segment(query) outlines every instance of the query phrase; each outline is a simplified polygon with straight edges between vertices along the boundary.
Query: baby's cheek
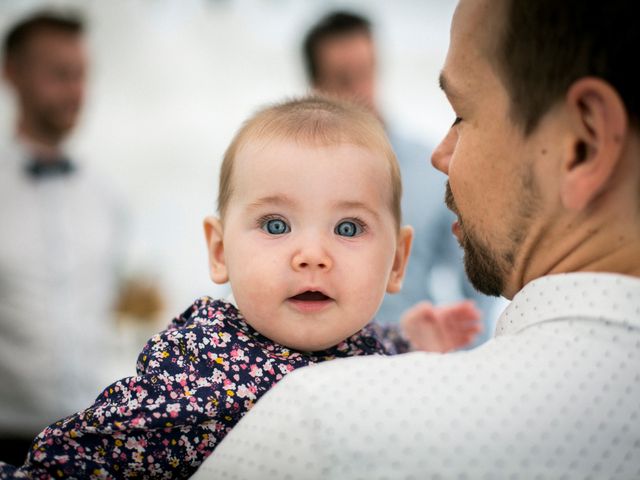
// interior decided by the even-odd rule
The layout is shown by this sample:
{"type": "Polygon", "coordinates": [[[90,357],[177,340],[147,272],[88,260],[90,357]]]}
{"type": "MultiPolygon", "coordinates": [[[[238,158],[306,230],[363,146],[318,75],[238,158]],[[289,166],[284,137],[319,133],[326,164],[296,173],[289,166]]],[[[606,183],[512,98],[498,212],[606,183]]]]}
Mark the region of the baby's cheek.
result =
{"type": "MultiPolygon", "coordinates": [[[[355,301],[354,306],[355,313],[367,317],[367,316],[372,317],[377,310],[382,301],[386,287],[386,278],[384,282],[380,275],[376,276],[369,275],[364,282],[360,283],[358,288],[354,288],[352,291],[352,297],[355,301]]],[[[380,268],[385,269],[381,265],[380,268]]]]}

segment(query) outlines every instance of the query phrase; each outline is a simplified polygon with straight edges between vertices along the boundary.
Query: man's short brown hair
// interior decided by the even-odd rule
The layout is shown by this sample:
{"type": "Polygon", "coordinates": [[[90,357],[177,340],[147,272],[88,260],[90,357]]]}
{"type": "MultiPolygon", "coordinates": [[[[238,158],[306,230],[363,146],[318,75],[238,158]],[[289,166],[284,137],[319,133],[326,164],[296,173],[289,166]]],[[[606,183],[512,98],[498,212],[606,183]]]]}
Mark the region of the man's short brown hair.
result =
{"type": "Polygon", "coordinates": [[[542,116],[558,101],[563,97],[572,83],[585,76],[594,76],[604,79],[616,89],[622,98],[632,122],[637,125],[640,115],[640,78],[637,64],[637,48],[640,43],[640,29],[637,24],[640,17],[640,4],[633,0],[502,0],[503,24],[497,42],[497,65],[501,76],[511,97],[512,116],[523,128],[526,134],[531,133],[542,116]]]}
{"type": "Polygon", "coordinates": [[[327,14],[314,25],[311,28],[305,37],[303,44],[303,52],[304,62],[309,81],[313,84],[317,84],[320,76],[319,53],[320,45],[325,41],[339,37],[343,37],[359,33],[369,36],[373,35],[370,21],[365,17],[355,13],[346,11],[335,11],[327,14]]]}
{"type": "Polygon", "coordinates": [[[81,16],[76,12],[63,12],[42,11],[32,15],[13,25],[4,38],[3,47],[3,54],[5,61],[19,54],[32,36],[42,31],[52,31],[61,32],[73,35],[81,35],[84,31],[84,22],[81,16]]]}
{"type": "Polygon", "coordinates": [[[218,212],[222,220],[233,191],[233,171],[234,159],[240,149],[249,142],[262,140],[279,139],[298,142],[304,145],[315,146],[337,145],[344,143],[354,144],[379,153],[388,161],[392,194],[389,202],[398,230],[401,223],[401,202],[402,190],[399,166],[396,157],[379,120],[364,108],[345,101],[315,95],[287,101],[269,106],[260,110],[248,120],[244,124],[236,134],[224,155],[220,173],[218,197],[218,212]]]}

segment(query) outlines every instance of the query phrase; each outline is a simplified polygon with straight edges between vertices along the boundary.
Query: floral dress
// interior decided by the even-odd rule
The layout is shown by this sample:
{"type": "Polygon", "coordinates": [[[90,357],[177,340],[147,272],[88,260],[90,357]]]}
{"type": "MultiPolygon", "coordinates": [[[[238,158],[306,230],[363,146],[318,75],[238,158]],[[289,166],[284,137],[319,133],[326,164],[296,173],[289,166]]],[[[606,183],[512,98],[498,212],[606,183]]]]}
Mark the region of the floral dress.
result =
{"type": "Polygon", "coordinates": [[[320,352],[304,353],[276,344],[250,327],[233,304],[205,297],[198,300],[185,312],[173,320],[168,329],[151,338],[139,356],[137,363],[137,376],[124,378],[104,389],[92,406],[83,411],[52,424],[37,436],[32,445],[25,465],[18,468],[0,463],[0,479],[15,478],[76,478],[80,479],[147,478],[161,479],[188,478],[262,395],[287,374],[298,368],[336,358],[375,354],[392,354],[405,351],[407,346],[393,329],[371,324],[336,346],[320,352]]]}

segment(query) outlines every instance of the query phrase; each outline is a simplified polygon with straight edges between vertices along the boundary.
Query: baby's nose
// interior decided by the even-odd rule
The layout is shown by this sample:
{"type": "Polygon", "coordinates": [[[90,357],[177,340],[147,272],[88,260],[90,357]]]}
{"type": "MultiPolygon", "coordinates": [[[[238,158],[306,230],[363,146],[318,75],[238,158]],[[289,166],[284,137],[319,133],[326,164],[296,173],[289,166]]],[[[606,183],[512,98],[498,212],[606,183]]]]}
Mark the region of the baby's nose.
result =
{"type": "Polygon", "coordinates": [[[332,266],[332,261],[330,256],[326,250],[318,246],[310,247],[303,248],[292,257],[292,268],[297,271],[313,269],[322,270],[329,270],[332,266]]]}

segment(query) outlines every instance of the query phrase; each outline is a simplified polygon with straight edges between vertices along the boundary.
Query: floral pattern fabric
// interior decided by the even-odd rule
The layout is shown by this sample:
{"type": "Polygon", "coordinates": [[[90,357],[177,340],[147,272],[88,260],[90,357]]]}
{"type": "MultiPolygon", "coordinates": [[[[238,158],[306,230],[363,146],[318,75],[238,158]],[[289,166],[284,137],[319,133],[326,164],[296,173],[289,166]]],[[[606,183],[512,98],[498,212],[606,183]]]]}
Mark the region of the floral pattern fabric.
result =
{"type": "Polygon", "coordinates": [[[320,352],[304,353],[274,343],[257,332],[245,322],[241,314],[232,304],[204,297],[198,300],[185,312],[173,320],[168,329],[151,338],[137,360],[137,376],[122,379],[105,388],[92,406],[81,412],[50,425],[36,437],[25,464],[18,468],[0,464],[0,479],[17,478],[68,478],[95,479],[138,478],[161,479],[188,478],[259,398],[284,376],[295,369],[331,359],[361,355],[398,353],[407,349],[396,329],[371,324],[336,346],[320,352]]]}

